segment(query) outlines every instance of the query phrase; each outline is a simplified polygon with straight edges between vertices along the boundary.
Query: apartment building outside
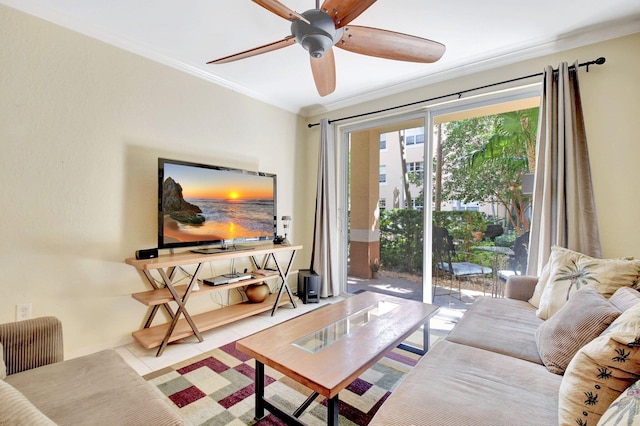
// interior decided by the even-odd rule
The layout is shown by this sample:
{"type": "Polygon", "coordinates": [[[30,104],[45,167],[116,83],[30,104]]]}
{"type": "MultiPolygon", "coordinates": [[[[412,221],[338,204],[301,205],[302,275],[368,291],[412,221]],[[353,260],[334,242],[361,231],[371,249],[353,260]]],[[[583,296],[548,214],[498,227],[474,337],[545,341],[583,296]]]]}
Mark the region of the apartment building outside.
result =
{"type": "MultiPolygon", "coordinates": [[[[404,138],[407,172],[415,174],[418,182],[422,182],[425,168],[424,151],[425,136],[424,127],[416,127],[394,132],[380,134],[379,197],[379,209],[407,208],[407,196],[404,184],[401,157],[402,153],[400,144],[401,138],[404,138]]],[[[478,202],[464,203],[459,201],[443,202],[442,210],[468,210],[481,211],[489,215],[496,215],[500,213],[497,207],[488,203],[482,204],[478,202]]],[[[423,187],[410,182],[409,191],[412,207],[418,209],[423,208],[420,196],[423,187]]],[[[432,140],[437,141],[436,136],[432,140]]]]}

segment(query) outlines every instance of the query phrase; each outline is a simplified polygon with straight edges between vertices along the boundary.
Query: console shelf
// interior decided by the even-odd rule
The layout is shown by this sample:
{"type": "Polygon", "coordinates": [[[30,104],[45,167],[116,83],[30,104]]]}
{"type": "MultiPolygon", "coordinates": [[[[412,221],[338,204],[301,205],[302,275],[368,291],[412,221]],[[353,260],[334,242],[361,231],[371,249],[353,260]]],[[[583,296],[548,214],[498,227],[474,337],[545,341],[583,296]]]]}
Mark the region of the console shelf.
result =
{"type": "MultiPolygon", "coordinates": [[[[263,271],[264,275],[256,278],[246,279],[232,283],[213,286],[201,283],[198,290],[192,290],[191,295],[194,296],[206,294],[219,291],[232,289],[262,282],[266,280],[279,277],[278,271],[263,271]]],[[[154,290],[132,294],[132,297],[141,303],[147,306],[161,305],[175,300],[174,299],[169,289],[165,288],[154,290]]],[[[180,298],[183,298],[189,285],[183,285],[173,286],[180,298]]],[[[296,271],[292,271],[289,273],[296,273],[296,271]]]]}
{"type": "MultiPolygon", "coordinates": [[[[193,319],[200,332],[205,331],[225,325],[251,316],[271,310],[275,302],[277,295],[272,293],[263,303],[254,303],[246,302],[192,316],[193,319]]],[[[148,349],[152,349],[161,345],[167,333],[170,323],[160,325],[142,329],[132,333],[133,337],[144,347],[148,349]]],[[[193,331],[185,319],[179,319],[167,342],[173,342],[194,335],[193,331]]],[[[283,299],[278,303],[282,305],[289,303],[287,299],[283,299]]]]}
{"type": "Polygon", "coordinates": [[[270,245],[253,249],[206,254],[188,252],[158,256],[157,258],[140,260],[133,258],[126,259],[126,263],[133,266],[142,273],[153,290],[131,294],[133,298],[149,308],[146,322],[143,328],[132,333],[133,337],[146,349],[159,347],[156,356],[162,355],[168,343],[194,335],[202,342],[201,332],[215,328],[253,315],[271,310],[273,316],[279,306],[289,303],[296,307],[295,299],[287,283],[296,252],[303,246],[286,246],[270,245]],[[256,284],[271,279],[282,279],[278,292],[271,295],[263,303],[254,303],[246,302],[232,305],[191,316],[186,308],[189,297],[256,284]],[[253,266],[255,277],[231,283],[213,286],[200,283],[198,277],[202,264],[209,262],[236,259],[249,258],[253,266]],[[174,285],[175,273],[184,265],[196,265],[195,269],[188,284],[174,285]],[[160,307],[164,309],[172,319],[167,323],[158,325],[151,325],[160,307]],[[281,266],[276,253],[287,252],[290,256],[285,266],[281,266]],[[275,265],[277,270],[265,269],[271,259],[275,265]],[[151,271],[156,271],[162,280],[155,279],[151,271]],[[289,298],[281,298],[284,291],[289,298]],[[262,256],[262,261],[258,261],[257,256],[262,256]],[[178,306],[175,311],[171,304],[178,306]]]}

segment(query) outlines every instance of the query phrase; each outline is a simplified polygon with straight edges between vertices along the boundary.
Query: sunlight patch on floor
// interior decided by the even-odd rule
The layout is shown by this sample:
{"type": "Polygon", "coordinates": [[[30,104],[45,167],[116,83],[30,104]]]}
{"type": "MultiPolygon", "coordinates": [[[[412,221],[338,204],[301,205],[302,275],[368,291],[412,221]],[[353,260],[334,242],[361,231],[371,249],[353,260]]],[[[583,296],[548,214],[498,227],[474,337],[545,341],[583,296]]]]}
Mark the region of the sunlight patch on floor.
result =
{"type": "Polygon", "coordinates": [[[410,290],[405,288],[394,287],[387,285],[370,285],[371,288],[377,289],[384,290],[388,292],[391,292],[399,294],[410,294],[414,292],[410,290]]]}

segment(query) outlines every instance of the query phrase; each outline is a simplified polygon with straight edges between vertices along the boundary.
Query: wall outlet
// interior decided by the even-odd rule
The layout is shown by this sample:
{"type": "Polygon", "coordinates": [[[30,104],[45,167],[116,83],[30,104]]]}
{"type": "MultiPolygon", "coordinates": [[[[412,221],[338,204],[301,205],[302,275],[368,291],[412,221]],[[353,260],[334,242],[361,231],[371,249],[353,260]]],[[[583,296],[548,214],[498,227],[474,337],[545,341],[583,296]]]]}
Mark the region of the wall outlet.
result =
{"type": "Polygon", "coordinates": [[[16,307],[16,321],[20,321],[30,319],[32,316],[32,305],[31,303],[27,303],[25,304],[18,304],[16,307]]]}

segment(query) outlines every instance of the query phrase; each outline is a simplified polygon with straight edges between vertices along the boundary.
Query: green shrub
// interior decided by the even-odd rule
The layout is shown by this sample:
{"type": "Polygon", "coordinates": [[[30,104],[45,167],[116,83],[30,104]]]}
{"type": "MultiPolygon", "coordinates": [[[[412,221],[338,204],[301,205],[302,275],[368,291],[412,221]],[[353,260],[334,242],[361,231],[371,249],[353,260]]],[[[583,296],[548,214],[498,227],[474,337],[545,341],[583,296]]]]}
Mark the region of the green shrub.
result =
{"type": "Polygon", "coordinates": [[[517,235],[515,231],[509,231],[507,232],[506,232],[502,235],[495,238],[495,246],[509,247],[513,247],[517,235]]]}
{"type": "Polygon", "coordinates": [[[423,224],[424,220],[422,211],[405,209],[381,210],[380,221],[380,248],[381,264],[385,269],[411,273],[422,273],[423,259],[423,224]]]}
{"type": "MultiPolygon", "coordinates": [[[[416,273],[423,273],[423,228],[424,218],[422,210],[394,209],[392,210],[382,210],[380,216],[380,264],[385,269],[399,272],[416,273]]],[[[484,232],[488,224],[495,223],[483,213],[475,211],[434,211],[433,216],[433,222],[435,226],[446,228],[456,242],[457,251],[462,252],[473,253],[475,257],[481,256],[484,264],[489,264],[493,254],[473,251],[473,247],[480,245],[493,245],[493,242],[475,241],[475,232],[484,232]]],[[[511,246],[516,236],[509,233],[496,238],[495,245],[502,245],[511,246]]],[[[463,254],[453,260],[460,261],[470,261],[463,254]]]]}
{"type": "Polygon", "coordinates": [[[491,222],[484,213],[476,211],[433,211],[433,221],[435,226],[446,228],[451,236],[458,242],[461,250],[467,252],[471,251],[472,246],[476,244],[474,232],[485,232],[487,225],[491,222]]]}

